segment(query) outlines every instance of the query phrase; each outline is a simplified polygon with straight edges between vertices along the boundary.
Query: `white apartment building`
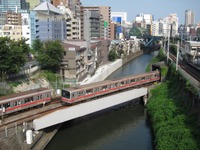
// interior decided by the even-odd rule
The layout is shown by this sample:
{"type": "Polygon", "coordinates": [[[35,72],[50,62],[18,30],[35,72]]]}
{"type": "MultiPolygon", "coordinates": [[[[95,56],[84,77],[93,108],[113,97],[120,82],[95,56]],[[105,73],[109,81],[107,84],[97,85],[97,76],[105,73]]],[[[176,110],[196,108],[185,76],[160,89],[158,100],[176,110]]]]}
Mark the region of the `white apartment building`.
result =
{"type": "Polygon", "coordinates": [[[178,18],[176,14],[170,14],[169,16],[161,19],[159,19],[159,35],[162,36],[167,37],[168,35],[172,37],[178,36],[178,18]]]}
{"type": "Polygon", "coordinates": [[[139,24],[137,23],[139,23],[141,27],[146,28],[147,28],[147,25],[152,25],[153,17],[153,15],[151,14],[145,14],[141,13],[137,15],[135,19],[135,23],[139,24]]]}
{"type": "Polygon", "coordinates": [[[31,35],[30,31],[31,33],[30,26],[30,17],[29,13],[23,13],[21,14],[22,18],[22,37],[26,39],[27,40],[26,43],[27,44],[30,46],[31,46],[31,35]]]}
{"type": "Polygon", "coordinates": [[[13,25],[5,24],[2,28],[0,33],[0,37],[8,37],[12,40],[19,41],[17,40],[21,40],[22,36],[22,26],[20,25],[13,25]]]}
{"type": "Polygon", "coordinates": [[[152,29],[152,36],[160,36],[159,31],[159,22],[157,21],[153,21],[152,24],[151,29],[152,27],[151,31],[152,29]]]}

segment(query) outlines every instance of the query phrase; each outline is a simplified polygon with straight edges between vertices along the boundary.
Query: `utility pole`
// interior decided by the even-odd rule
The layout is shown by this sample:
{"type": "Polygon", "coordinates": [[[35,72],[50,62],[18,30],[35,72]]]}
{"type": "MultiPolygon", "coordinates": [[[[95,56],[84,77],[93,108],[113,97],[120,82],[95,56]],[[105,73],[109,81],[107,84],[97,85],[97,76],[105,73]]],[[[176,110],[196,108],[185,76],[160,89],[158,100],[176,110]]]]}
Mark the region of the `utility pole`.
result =
{"type": "Polygon", "coordinates": [[[167,65],[169,62],[169,49],[170,41],[170,36],[169,35],[170,33],[168,29],[168,41],[167,54],[167,65]]]}
{"type": "Polygon", "coordinates": [[[179,57],[178,59],[179,55],[179,40],[177,43],[177,51],[176,64],[176,72],[178,69],[178,63],[179,57]]]}

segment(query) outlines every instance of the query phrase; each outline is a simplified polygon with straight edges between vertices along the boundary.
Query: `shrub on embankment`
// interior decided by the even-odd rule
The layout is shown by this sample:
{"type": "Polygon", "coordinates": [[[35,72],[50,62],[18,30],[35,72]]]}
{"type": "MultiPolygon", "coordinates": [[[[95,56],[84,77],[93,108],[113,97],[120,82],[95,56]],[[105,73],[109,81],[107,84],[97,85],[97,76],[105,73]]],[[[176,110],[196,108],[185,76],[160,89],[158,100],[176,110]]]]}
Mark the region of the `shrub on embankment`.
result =
{"type": "Polygon", "coordinates": [[[167,76],[167,81],[159,85],[151,91],[151,95],[152,95],[148,101],[147,106],[147,111],[150,116],[153,130],[155,139],[154,140],[156,150],[167,150],[171,149],[184,150],[195,150],[200,149],[200,132],[197,121],[198,121],[198,115],[197,111],[193,111],[197,108],[196,102],[198,105],[198,100],[195,89],[177,72],[175,70],[173,67],[170,67],[167,76]]]}
{"type": "MultiPolygon", "coordinates": [[[[162,47],[159,51],[157,56],[153,58],[148,66],[147,65],[146,72],[150,72],[151,71],[150,66],[151,68],[151,64],[157,63],[163,61],[167,60],[166,59],[166,57],[164,53],[162,47]]],[[[166,76],[168,69],[169,68],[165,66],[161,66],[161,74],[162,76],[166,76]]]]}

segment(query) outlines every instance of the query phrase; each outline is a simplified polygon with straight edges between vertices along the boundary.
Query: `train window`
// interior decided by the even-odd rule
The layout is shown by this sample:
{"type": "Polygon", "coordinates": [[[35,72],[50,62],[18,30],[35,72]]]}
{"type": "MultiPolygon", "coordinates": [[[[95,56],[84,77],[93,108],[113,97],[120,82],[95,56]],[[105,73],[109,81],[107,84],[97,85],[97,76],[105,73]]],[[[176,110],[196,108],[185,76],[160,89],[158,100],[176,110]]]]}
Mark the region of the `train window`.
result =
{"type": "Polygon", "coordinates": [[[40,95],[40,99],[42,99],[42,95],[40,95]]]}
{"type": "Polygon", "coordinates": [[[38,101],[39,99],[39,95],[37,99],[38,101]]]}
{"type": "Polygon", "coordinates": [[[121,85],[124,85],[124,81],[123,82],[122,80],[121,85]]]}
{"type": "Polygon", "coordinates": [[[17,106],[18,105],[18,101],[15,101],[14,106],[17,106]]]}
{"type": "Polygon", "coordinates": [[[3,107],[6,109],[10,107],[10,103],[5,103],[7,104],[3,104],[3,107]]]}
{"type": "Polygon", "coordinates": [[[146,76],[146,79],[150,79],[150,76],[146,76]]]}
{"type": "Polygon", "coordinates": [[[118,87],[118,83],[115,83],[115,87],[118,87]]]}
{"type": "Polygon", "coordinates": [[[142,77],[141,80],[145,80],[145,77],[142,77]]]}
{"type": "Polygon", "coordinates": [[[135,79],[131,79],[131,83],[136,81],[135,80],[135,79]]]}
{"type": "Polygon", "coordinates": [[[91,94],[92,92],[93,94],[92,89],[88,89],[87,91],[86,89],[86,94],[91,94]]]}
{"type": "Polygon", "coordinates": [[[125,81],[126,84],[130,83],[129,82],[129,80],[125,81]]]}
{"type": "Polygon", "coordinates": [[[30,101],[33,101],[33,97],[30,97],[30,101]]]}
{"type": "Polygon", "coordinates": [[[0,110],[2,107],[2,105],[0,105],[0,110]]]}
{"type": "MultiPolygon", "coordinates": [[[[70,98],[70,92],[68,91],[62,90],[62,94],[61,92],[62,97],[69,98],[70,98]]],[[[74,95],[75,94],[71,95],[74,96],[74,95]]]]}
{"type": "Polygon", "coordinates": [[[99,90],[99,88],[95,88],[95,92],[98,92],[99,90]]]}
{"type": "Polygon", "coordinates": [[[79,96],[83,95],[83,92],[82,91],[78,93],[79,96]]]}
{"type": "Polygon", "coordinates": [[[21,100],[18,100],[18,105],[21,105],[21,100]]]}
{"type": "Polygon", "coordinates": [[[30,102],[30,98],[25,98],[25,103],[26,103],[30,102]]]}
{"type": "Polygon", "coordinates": [[[102,89],[102,90],[106,90],[107,88],[107,86],[103,86],[102,89]]]}
{"type": "Polygon", "coordinates": [[[111,87],[112,88],[116,86],[112,84],[111,87]]]}

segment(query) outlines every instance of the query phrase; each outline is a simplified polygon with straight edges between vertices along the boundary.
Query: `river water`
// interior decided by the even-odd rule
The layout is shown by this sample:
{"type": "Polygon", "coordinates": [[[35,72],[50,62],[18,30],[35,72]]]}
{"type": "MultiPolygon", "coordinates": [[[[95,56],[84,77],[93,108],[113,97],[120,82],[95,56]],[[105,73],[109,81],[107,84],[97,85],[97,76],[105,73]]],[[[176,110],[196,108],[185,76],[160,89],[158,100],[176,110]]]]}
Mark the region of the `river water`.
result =
{"type": "MultiPolygon", "coordinates": [[[[147,118],[146,113],[144,106],[139,103],[129,103],[92,115],[88,116],[75,120],[65,123],[55,136],[47,146],[44,150],[153,150],[152,137],[150,126],[147,118]]],[[[153,53],[143,55],[134,59],[120,68],[107,78],[112,79],[114,78],[128,76],[128,75],[144,73],[147,66],[151,60],[158,52],[151,52],[153,53]]]]}

